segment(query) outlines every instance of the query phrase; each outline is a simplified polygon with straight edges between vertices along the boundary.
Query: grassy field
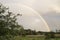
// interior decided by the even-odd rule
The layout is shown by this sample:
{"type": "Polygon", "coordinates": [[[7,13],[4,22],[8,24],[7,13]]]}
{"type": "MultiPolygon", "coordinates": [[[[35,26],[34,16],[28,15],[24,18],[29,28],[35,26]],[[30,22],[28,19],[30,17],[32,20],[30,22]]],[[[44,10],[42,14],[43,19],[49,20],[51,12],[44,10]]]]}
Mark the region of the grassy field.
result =
{"type": "Polygon", "coordinates": [[[42,37],[33,36],[35,37],[31,36],[20,37],[18,36],[13,39],[18,40],[60,40],[60,38],[51,38],[45,39],[45,37],[40,36],[42,37]]]}
{"type": "Polygon", "coordinates": [[[15,40],[44,40],[44,38],[40,37],[41,38],[37,37],[16,37],[15,40]]]}

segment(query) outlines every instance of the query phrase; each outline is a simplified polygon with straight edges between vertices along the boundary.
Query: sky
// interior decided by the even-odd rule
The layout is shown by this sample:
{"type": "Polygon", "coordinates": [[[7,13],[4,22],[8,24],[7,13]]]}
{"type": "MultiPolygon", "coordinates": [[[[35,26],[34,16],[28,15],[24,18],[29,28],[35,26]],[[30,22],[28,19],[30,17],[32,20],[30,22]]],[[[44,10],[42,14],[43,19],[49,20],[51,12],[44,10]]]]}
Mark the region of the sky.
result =
{"type": "Polygon", "coordinates": [[[8,1],[4,0],[0,0],[3,4],[8,4],[9,5],[10,3],[11,6],[16,5],[20,5],[21,4],[26,5],[33,8],[34,9],[39,12],[43,12],[44,11],[45,12],[49,10],[59,10],[60,9],[59,6],[60,6],[59,3],[60,5],[59,0],[6,0],[8,1]]]}
{"type": "Polygon", "coordinates": [[[18,13],[22,13],[24,15],[22,17],[18,18],[19,25],[20,24],[26,27],[23,28],[28,28],[33,29],[38,31],[39,30],[44,31],[48,31],[48,28],[47,28],[43,26],[47,26],[44,24],[46,23],[49,27],[51,30],[55,31],[57,28],[59,31],[60,27],[60,0],[0,0],[1,3],[5,5],[5,6],[10,8],[10,11],[14,12],[15,14],[18,13]],[[44,23],[43,20],[42,21],[43,18],[45,22],[45,23],[44,23]],[[38,16],[39,14],[41,17],[38,16]],[[37,13],[38,15],[36,15],[37,13]],[[42,17],[42,20],[41,18],[42,17]],[[34,22],[34,20],[35,20],[35,21],[34,22]],[[36,26],[37,26],[37,27],[36,28],[36,26]],[[40,26],[41,26],[41,27],[40,28],[40,26]],[[42,29],[41,30],[41,28],[42,28],[42,29]]]}

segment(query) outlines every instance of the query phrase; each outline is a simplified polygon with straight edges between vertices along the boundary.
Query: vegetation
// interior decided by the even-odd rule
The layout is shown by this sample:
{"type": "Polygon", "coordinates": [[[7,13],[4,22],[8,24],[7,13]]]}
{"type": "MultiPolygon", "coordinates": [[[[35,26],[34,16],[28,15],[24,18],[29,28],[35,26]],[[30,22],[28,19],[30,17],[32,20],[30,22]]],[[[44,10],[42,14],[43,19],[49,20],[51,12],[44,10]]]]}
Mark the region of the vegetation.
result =
{"type": "MultiPolygon", "coordinates": [[[[20,25],[16,22],[17,18],[17,16],[21,15],[20,14],[14,15],[11,11],[10,13],[9,8],[4,7],[1,3],[0,5],[0,40],[2,40],[6,39],[7,40],[14,37],[15,36],[19,35],[21,33],[19,33],[21,30],[22,26],[20,25]]],[[[11,40],[13,40],[12,38],[11,40]]]]}
{"type": "Polygon", "coordinates": [[[34,35],[35,36],[31,36],[19,37],[20,36],[15,37],[15,40],[60,40],[60,38],[53,38],[45,39],[45,37],[44,36],[40,36],[34,35]]]}

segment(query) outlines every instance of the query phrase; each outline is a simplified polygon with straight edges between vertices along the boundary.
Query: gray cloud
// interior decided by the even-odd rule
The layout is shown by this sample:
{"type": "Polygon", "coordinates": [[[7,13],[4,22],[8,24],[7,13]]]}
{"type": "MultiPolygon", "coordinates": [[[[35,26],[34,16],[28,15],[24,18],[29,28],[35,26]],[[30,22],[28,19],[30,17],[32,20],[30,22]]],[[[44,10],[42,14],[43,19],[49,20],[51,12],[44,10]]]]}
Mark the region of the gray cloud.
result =
{"type": "Polygon", "coordinates": [[[45,20],[48,24],[51,30],[56,31],[56,30],[60,30],[60,13],[58,13],[55,11],[50,12],[52,11],[48,12],[43,16],[45,20]]]}

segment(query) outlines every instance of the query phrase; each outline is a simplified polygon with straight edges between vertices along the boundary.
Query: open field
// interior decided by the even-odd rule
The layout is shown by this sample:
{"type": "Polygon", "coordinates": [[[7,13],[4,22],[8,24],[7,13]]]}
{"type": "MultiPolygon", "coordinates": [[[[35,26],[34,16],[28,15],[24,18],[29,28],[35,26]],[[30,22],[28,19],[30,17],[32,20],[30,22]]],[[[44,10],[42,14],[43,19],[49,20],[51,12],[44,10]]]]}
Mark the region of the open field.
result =
{"type": "Polygon", "coordinates": [[[20,37],[18,36],[13,39],[18,40],[60,40],[60,38],[51,38],[45,39],[45,37],[41,36],[42,37],[38,36],[36,36],[32,37],[34,36],[30,36],[20,37]]]}

